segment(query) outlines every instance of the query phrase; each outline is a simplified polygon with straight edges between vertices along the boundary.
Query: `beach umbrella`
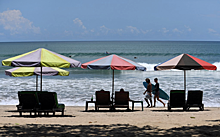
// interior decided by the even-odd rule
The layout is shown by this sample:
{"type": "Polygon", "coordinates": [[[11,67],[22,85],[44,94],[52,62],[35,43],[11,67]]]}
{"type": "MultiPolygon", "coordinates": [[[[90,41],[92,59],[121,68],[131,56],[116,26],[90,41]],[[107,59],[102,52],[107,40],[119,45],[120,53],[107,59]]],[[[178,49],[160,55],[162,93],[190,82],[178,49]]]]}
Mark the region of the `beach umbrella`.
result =
{"type": "MultiPolygon", "coordinates": [[[[81,65],[81,63],[80,62],[65,56],[59,54],[43,48],[39,48],[39,49],[25,53],[21,55],[16,56],[8,59],[3,60],[2,63],[3,66],[23,67],[40,67],[41,69],[41,74],[42,72],[42,67],[59,67],[63,68],[76,67],[80,67],[81,65]]],[[[42,74],[41,76],[41,92],[42,90],[42,74]]]]}
{"type": "Polygon", "coordinates": [[[69,76],[69,72],[65,70],[60,69],[55,67],[42,67],[42,74],[41,72],[41,68],[39,67],[16,67],[5,71],[5,74],[9,76],[16,77],[24,77],[36,75],[36,92],[38,88],[37,80],[38,82],[38,75],[49,76],[54,76],[58,75],[63,76],[69,76]]]}
{"type": "Polygon", "coordinates": [[[186,90],[186,70],[193,70],[191,69],[198,70],[216,70],[217,68],[216,66],[202,60],[192,56],[188,54],[182,54],[169,60],[154,67],[154,70],[162,70],[175,69],[184,70],[184,90],[186,90]]]}
{"type": "Polygon", "coordinates": [[[94,60],[86,63],[83,63],[81,66],[81,68],[86,69],[86,68],[91,69],[105,69],[107,70],[112,69],[113,74],[112,77],[112,97],[113,99],[114,87],[114,70],[137,70],[146,71],[146,67],[143,66],[135,62],[125,58],[121,57],[117,55],[113,54],[114,55],[111,55],[94,60]]]}

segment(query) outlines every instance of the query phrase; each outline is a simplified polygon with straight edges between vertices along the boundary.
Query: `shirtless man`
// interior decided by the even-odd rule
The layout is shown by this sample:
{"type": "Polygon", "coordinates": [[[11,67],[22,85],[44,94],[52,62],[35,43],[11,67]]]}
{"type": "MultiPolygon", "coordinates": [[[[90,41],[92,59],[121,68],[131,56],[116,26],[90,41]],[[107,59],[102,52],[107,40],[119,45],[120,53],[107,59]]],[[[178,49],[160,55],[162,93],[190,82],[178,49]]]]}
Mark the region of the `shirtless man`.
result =
{"type": "Polygon", "coordinates": [[[152,107],[152,99],[151,99],[152,98],[152,86],[149,78],[148,78],[145,79],[146,82],[148,83],[148,85],[146,91],[143,94],[145,95],[146,94],[146,96],[145,96],[145,101],[147,102],[148,105],[147,107],[152,107]],[[149,103],[148,100],[150,100],[150,104],[149,103]],[[147,94],[146,93],[147,93],[147,94]]]}

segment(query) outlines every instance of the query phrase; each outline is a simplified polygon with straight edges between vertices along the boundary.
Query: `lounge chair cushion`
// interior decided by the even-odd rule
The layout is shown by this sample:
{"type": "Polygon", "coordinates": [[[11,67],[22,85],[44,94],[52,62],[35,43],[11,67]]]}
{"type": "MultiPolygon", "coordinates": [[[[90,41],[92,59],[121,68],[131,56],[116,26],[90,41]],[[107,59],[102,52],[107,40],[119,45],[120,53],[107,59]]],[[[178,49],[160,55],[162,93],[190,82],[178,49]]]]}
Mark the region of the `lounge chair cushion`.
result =
{"type": "Polygon", "coordinates": [[[57,108],[65,108],[65,105],[64,104],[60,104],[60,102],[57,106],[57,108]]]}

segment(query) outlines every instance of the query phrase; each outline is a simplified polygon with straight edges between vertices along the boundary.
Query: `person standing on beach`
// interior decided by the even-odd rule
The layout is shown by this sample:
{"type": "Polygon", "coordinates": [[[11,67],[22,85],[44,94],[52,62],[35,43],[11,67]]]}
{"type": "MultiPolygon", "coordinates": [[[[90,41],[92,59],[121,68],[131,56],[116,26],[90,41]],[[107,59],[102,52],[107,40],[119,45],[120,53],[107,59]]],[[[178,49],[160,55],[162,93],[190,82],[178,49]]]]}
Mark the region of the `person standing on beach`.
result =
{"type": "Polygon", "coordinates": [[[154,106],[153,107],[157,106],[156,105],[156,99],[161,102],[164,106],[165,108],[165,103],[161,100],[159,98],[160,91],[159,90],[159,85],[157,77],[156,79],[155,77],[154,82],[156,83],[155,86],[155,90],[154,88],[155,93],[154,98],[154,106]]]}
{"type": "Polygon", "coordinates": [[[152,107],[152,99],[151,99],[152,98],[152,85],[151,85],[150,79],[148,78],[145,79],[146,82],[148,83],[146,91],[143,94],[145,95],[146,94],[146,96],[145,96],[145,101],[147,102],[148,106],[147,107],[152,107]],[[149,103],[148,100],[150,100],[150,104],[149,103]],[[147,93],[147,94],[146,93],[147,93]]]}

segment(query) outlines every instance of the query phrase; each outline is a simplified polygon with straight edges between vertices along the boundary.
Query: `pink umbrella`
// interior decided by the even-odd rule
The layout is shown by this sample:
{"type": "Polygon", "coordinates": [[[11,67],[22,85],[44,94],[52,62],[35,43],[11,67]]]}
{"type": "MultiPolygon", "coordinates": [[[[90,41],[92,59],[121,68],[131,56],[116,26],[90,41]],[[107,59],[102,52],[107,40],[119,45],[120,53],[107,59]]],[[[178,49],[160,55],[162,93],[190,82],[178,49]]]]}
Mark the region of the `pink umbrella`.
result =
{"type": "Polygon", "coordinates": [[[88,62],[81,65],[81,68],[86,69],[86,68],[91,69],[107,69],[107,70],[111,69],[113,70],[112,85],[112,97],[113,99],[114,85],[114,70],[137,70],[146,71],[146,67],[143,66],[135,62],[125,58],[112,54],[114,55],[111,55],[104,57],[88,62]]]}

